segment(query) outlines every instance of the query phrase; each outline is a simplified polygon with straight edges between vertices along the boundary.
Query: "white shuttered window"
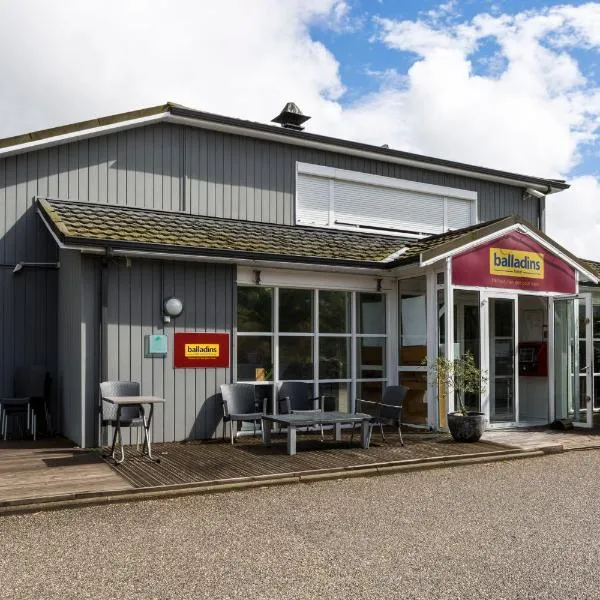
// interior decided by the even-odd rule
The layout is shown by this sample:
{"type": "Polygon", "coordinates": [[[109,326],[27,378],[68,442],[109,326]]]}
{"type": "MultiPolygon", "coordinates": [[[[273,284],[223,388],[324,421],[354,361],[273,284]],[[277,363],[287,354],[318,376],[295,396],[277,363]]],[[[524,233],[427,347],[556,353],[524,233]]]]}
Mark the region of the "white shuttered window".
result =
{"type": "Polygon", "coordinates": [[[356,227],[391,230],[414,233],[433,234],[477,224],[477,192],[427,184],[303,163],[297,163],[296,192],[296,224],[326,227],[356,227]]]}

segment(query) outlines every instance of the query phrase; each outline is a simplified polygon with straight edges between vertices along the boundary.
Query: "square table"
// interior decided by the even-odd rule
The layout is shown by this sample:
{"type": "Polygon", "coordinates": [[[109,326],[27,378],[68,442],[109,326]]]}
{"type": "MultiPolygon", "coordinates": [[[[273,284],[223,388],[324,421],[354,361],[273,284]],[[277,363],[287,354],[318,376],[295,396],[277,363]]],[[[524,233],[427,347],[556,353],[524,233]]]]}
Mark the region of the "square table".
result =
{"type": "Polygon", "coordinates": [[[116,425],[112,443],[111,454],[117,463],[123,462],[124,458],[124,452],[122,444],[121,447],[122,452],[120,461],[114,455],[117,435],[120,431],[120,424],[121,410],[123,406],[140,406],[144,414],[144,443],[147,450],[148,456],[151,460],[155,460],[152,456],[151,451],[150,432],[154,409],[154,404],[163,404],[167,401],[163,398],[153,396],[103,396],[103,399],[113,404],[117,405],[117,410],[116,425]],[[147,420],[145,414],[144,404],[150,404],[150,410],[147,420]]]}
{"type": "Polygon", "coordinates": [[[361,448],[369,448],[369,432],[372,416],[364,413],[349,413],[343,412],[314,410],[316,411],[296,411],[290,414],[268,415],[262,415],[263,443],[269,446],[271,442],[271,429],[274,423],[287,426],[287,454],[296,455],[296,431],[298,427],[305,427],[317,425],[334,425],[335,441],[341,441],[341,424],[361,424],[361,448]]]}

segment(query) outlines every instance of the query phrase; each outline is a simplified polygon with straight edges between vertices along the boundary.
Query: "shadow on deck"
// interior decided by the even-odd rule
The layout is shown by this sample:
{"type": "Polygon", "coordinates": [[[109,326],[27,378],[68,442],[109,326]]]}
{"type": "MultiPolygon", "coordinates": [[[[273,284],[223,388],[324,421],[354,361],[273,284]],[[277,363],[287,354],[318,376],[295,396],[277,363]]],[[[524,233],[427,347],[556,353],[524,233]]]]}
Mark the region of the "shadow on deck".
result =
{"type": "Polygon", "coordinates": [[[383,463],[415,462],[427,459],[445,459],[470,455],[483,455],[491,452],[506,451],[509,445],[485,441],[472,444],[457,443],[448,434],[404,434],[405,445],[401,446],[396,435],[390,434],[384,443],[375,432],[369,449],[361,449],[356,434],[351,445],[349,434],[344,433],[341,442],[330,441],[327,437],[322,442],[318,434],[299,434],[297,441],[298,453],[294,456],[286,455],[286,440],[284,435],[273,435],[273,444],[269,447],[264,446],[258,438],[245,437],[238,440],[233,446],[227,442],[217,441],[198,441],[153,444],[153,454],[161,462],[152,462],[134,447],[126,447],[126,460],[121,465],[115,465],[111,458],[105,458],[108,464],[135,488],[143,488],[259,477],[328,471],[379,465],[383,463]]]}

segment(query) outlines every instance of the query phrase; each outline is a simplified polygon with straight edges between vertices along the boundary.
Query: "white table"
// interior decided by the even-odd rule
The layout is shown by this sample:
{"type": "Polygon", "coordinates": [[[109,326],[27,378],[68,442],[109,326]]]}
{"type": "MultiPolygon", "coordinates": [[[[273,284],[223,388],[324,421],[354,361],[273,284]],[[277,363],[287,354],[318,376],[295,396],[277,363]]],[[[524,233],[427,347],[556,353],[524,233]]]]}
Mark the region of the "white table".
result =
{"type": "Polygon", "coordinates": [[[149,459],[154,460],[151,453],[150,433],[154,409],[155,404],[163,404],[167,401],[161,397],[139,395],[141,396],[104,396],[103,399],[117,406],[117,410],[116,423],[111,450],[111,454],[117,463],[122,463],[124,459],[124,452],[120,428],[121,411],[123,406],[140,406],[143,412],[144,434],[144,443],[146,447],[149,459]],[[115,448],[118,433],[121,443],[121,458],[119,461],[115,455],[115,448]],[[147,420],[146,418],[145,404],[150,405],[150,409],[147,420]]]}

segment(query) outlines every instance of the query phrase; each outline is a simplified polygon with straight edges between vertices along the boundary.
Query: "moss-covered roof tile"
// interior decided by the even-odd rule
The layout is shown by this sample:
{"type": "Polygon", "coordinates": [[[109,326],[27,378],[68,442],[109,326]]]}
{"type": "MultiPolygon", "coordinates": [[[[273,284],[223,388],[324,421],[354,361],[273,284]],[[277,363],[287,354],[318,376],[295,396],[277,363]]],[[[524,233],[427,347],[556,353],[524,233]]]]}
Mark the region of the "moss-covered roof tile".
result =
{"type": "Polygon", "coordinates": [[[39,206],[45,219],[64,242],[92,244],[110,246],[119,241],[140,246],[163,246],[201,255],[206,251],[213,253],[238,253],[256,256],[279,256],[283,259],[309,259],[363,263],[385,263],[386,258],[406,245],[402,238],[395,236],[348,232],[336,230],[301,226],[290,226],[159,211],[128,207],[57,200],[39,200],[39,206]]]}

